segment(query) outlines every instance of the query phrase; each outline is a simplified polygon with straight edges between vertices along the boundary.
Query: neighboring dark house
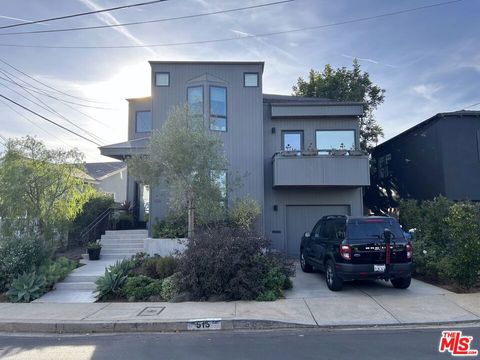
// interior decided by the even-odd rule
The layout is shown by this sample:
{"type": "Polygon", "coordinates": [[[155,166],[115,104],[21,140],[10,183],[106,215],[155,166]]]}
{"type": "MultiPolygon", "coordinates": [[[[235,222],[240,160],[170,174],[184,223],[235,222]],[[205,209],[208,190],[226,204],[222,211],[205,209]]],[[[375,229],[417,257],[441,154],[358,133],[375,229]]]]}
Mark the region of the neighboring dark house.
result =
{"type": "MultiPolygon", "coordinates": [[[[103,155],[122,160],[132,155],[145,153],[151,131],[162,127],[173,105],[187,104],[194,114],[203,117],[206,129],[217,133],[223,141],[226,156],[230,164],[229,172],[233,174],[249,174],[242,179],[242,186],[234,186],[226,200],[229,206],[236,198],[249,196],[257,200],[263,210],[258,221],[258,227],[272,242],[274,247],[295,256],[298,252],[302,233],[310,230],[321,216],[331,214],[363,215],[363,188],[369,184],[369,158],[359,150],[359,117],[363,112],[363,103],[353,102],[339,102],[326,99],[262,94],[264,62],[210,62],[152,61],[151,65],[151,97],[135,99],[129,99],[128,141],[101,147],[100,151],[103,155]]],[[[169,210],[168,193],[161,187],[154,187],[150,193],[149,209],[150,229],[155,218],[163,218],[169,210]]],[[[129,175],[127,199],[135,203],[145,194],[142,185],[129,175]]],[[[222,171],[218,179],[224,189],[229,189],[227,171],[222,171]]]]}
{"type": "Polygon", "coordinates": [[[440,113],[422,122],[387,141],[377,146],[373,151],[373,155],[371,187],[367,193],[367,204],[371,207],[384,208],[396,206],[399,199],[408,199],[427,200],[442,195],[451,200],[465,200],[480,201],[480,111],[463,111],[440,113]]]}

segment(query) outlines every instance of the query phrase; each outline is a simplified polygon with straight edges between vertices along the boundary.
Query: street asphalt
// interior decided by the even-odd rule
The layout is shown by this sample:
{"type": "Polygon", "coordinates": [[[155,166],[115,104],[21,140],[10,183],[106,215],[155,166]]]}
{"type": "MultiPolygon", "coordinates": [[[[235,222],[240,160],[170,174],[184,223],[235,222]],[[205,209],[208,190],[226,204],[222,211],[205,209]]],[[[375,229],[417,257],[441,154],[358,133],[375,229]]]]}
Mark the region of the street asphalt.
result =
{"type": "MultiPolygon", "coordinates": [[[[241,359],[356,359],[424,359],[451,358],[450,354],[441,354],[437,351],[442,328],[403,329],[337,330],[329,331],[316,329],[261,331],[233,331],[188,333],[85,335],[0,335],[0,358],[17,360],[30,359],[40,360],[49,359],[73,359],[77,360],[126,359],[241,359]]],[[[480,327],[462,328],[463,334],[475,337],[471,348],[480,349],[480,327]]]]}

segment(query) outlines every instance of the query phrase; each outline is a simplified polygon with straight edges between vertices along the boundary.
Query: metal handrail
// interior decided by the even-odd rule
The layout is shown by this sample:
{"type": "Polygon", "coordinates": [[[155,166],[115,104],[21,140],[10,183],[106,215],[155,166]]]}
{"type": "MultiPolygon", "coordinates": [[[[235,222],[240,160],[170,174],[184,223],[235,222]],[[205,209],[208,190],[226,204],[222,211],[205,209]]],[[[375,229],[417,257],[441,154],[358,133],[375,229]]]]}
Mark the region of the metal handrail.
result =
{"type": "Polygon", "coordinates": [[[85,228],[80,234],[80,239],[81,239],[85,238],[87,234],[88,234],[93,230],[94,230],[97,225],[103,221],[106,217],[110,215],[114,208],[107,208],[106,210],[99,215],[88,225],[85,228]]]}

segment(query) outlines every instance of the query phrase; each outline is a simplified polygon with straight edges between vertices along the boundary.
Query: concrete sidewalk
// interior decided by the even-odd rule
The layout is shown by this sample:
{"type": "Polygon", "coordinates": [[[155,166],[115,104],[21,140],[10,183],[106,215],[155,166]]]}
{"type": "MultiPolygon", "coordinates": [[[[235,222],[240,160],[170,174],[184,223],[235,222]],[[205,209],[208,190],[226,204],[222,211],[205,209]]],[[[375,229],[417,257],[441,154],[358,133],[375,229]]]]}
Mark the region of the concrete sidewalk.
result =
{"type": "MultiPolygon", "coordinates": [[[[199,319],[221,319],[222,329],[251,329],[297,327],[320,327],[430,324],[480,321],[480,294],[455,294],[447,292],[440,294],[426,294],[425,289],[416,294],[394,290],[392,294],[376,295],[362,289],[353,289],[353,291],[319,294],[315,297],[297,297],[284,299],[273,302],[253,302],[239,301],[235,302],[133,303],[52,304],[46,303],[14,304],[4,303],[0,304],[0,331],[77,333],[94,332],[169,331],[185,331],[189,321],[199,319]]],[[[419,289],[423,287],[423,283],[415,282],[419,289]]]]}

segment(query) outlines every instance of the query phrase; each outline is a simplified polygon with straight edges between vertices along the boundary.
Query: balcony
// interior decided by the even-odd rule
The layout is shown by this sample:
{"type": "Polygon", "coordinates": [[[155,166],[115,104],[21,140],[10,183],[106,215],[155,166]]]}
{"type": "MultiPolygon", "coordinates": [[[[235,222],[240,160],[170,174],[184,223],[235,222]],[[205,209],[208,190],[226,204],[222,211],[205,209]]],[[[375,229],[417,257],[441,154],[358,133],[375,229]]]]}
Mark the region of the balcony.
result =
{"type": "Polygon", "coordinates": [[[365,186],[370,185],[369,166],[369,157],[359,151],[331,151],[324,155],[319,155],[320,151],[309,152],[303,151],[283,151],[274,155],[273,160],[273,187],[288,186],[365,186]]]}

